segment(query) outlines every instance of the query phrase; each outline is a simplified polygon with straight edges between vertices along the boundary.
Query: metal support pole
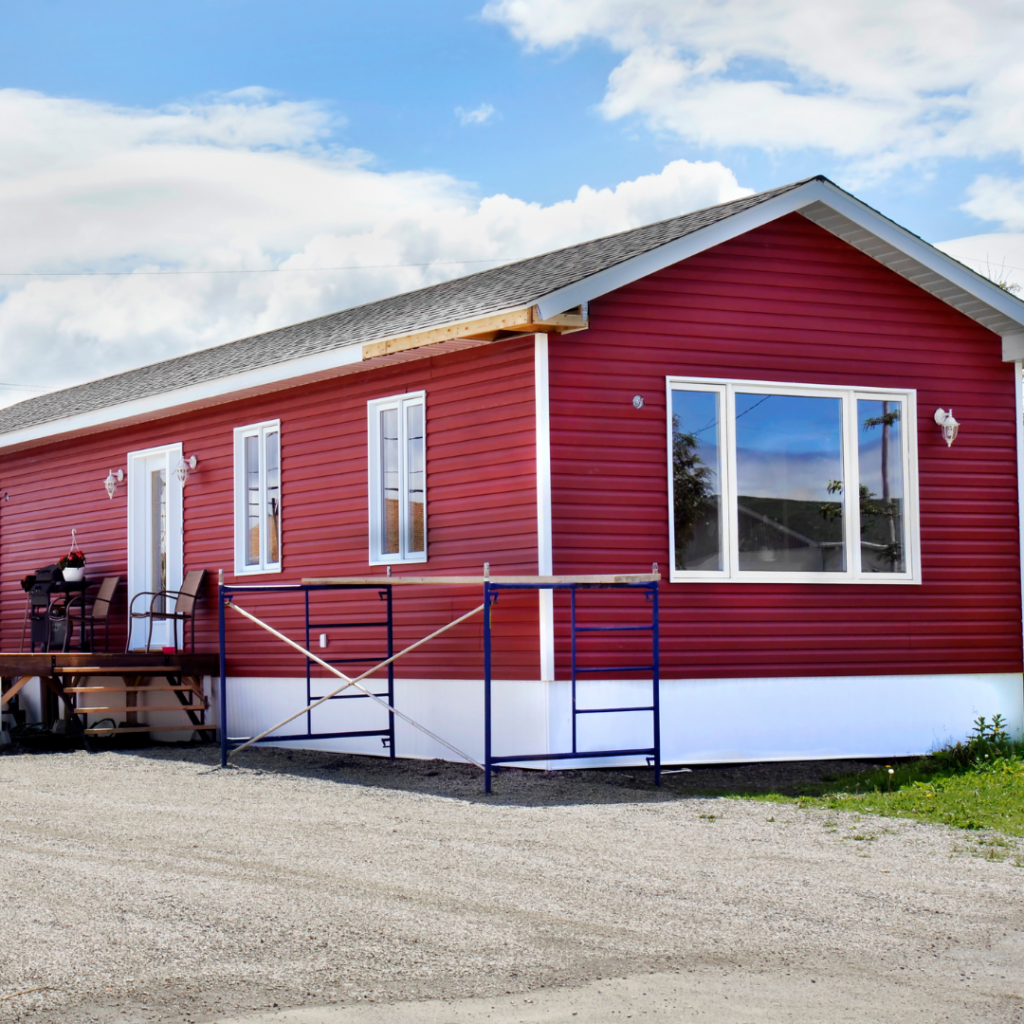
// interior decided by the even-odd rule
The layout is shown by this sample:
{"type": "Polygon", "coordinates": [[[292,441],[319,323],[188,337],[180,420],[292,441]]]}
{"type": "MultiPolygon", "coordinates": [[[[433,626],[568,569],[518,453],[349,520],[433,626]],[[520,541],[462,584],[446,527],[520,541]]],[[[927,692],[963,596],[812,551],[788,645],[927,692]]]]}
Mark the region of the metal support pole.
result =
{"type": "Polygon", "coordinates": [[[655,786],[661,786],[661,747],[660,724],[660,634],[659,605],[659,583],[655,582],[651,584],[652,602],[652,639],[653,655],[652,659],[653,671],[652,675],[653,735],[655,754],[655,786]]]}
{"type": "MultiPolygon", "coordinates": [[[[305,588],[304,593],[305,633],[305,648],[311,651],[309,590],[305,588]]],[[[307,705],[312,703],[312,688],[311,684],[312,674],[312,663],[308,657],[305,659],[306,671],[306,698],[307,705]]],[[[311,711],[306,714],[306,727],[307,735],[312,734],[312,718],[311,711]]]]}
{"type": "MultiPolygon", "coordinates": [[[[389,585],[386,589],[387,619],[387,655],[390,660],[394,656],[393,626],[393,588],[389,585]]],[[[389,756],[393,762],[396,757],[395,718],[394,712],[389,709],[388,713],[389,719],[389,756]]],[[[395,707],[394,680],[394,661],[389,661],[388,668],[388,703],[390,707],[395,707]]]]}
{"type": "Polygon", "coordinates": [[[491,662],[492,648],[491,625],[491,584],[485,581],[484,586],[484,632],[483,636],[484,646],[484,746],[485,792],[491,793],[492,771],[492,723],[491,678],[492,666],[491,662]]]}
{"type": "Polygon", "coordinates": [[[221,767],[228,767],[227,709],[226,680],[226,643],[223,568],[218,572],[218,629],[220,673],[219,706],[221,754],[221,767]]]}
{"type": "Polygon", "coordinates": [[[576,621],[576,588],[574,584],[570,589],[571,614],[570,618],[571,640],[571,713],[572,744],[571,749],[573,753],[577,753],[577,644],[576,621]]]}

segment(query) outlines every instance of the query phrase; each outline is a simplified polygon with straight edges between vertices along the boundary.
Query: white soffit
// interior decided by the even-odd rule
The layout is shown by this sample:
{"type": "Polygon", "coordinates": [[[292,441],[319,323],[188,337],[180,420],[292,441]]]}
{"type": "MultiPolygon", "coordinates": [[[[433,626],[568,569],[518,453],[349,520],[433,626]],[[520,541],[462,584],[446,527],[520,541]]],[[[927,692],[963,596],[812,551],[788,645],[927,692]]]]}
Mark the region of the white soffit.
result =
{"type": "MultiPolygon", "coordinates": [[[[797,211],[805,217],[901,276],[950,305],[1000,336],[1021,332],[1024,327],[1024,304],[998,287],[934,248],[908,234],[910,240],[941,259],[948,260],[959,272],[978,278],[976,287],[969,291],[961,283],[950,279],[950,268],[942,268],[945,273],[923,262],[896,245],[822,201],[817,201],[797,211]],[[986,288],[1000,291],[1012,302],[1021,306],[1015,318],[979,297],[977,292],[986,288]]],[[[939,262],[931,258],[930,263],[939,262]]]]}

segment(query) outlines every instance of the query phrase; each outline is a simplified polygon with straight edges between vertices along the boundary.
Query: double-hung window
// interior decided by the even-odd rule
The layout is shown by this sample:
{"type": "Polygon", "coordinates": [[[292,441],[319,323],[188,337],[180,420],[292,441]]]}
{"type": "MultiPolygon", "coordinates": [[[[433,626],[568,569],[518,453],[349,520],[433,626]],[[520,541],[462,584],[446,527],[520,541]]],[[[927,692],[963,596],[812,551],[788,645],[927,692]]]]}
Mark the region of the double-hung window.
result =
{"type": "Polygon", "coordinates": [[[914,391],[668,378],[669,519],[672,581],[920,583],[914,391]]]}
{"type": "Polygon", "coordinates": [[[235,514],[235,574],[281,571],[282,566],[281,545],[281,461],[280,422],[275,420],[234,429],[235,514]]]}
{"type": "Polygon", "coordinates": [[[368,402],[370,564],[427,561],[427,549],[425,447],[425,392],[418,392],[368,402]]]}

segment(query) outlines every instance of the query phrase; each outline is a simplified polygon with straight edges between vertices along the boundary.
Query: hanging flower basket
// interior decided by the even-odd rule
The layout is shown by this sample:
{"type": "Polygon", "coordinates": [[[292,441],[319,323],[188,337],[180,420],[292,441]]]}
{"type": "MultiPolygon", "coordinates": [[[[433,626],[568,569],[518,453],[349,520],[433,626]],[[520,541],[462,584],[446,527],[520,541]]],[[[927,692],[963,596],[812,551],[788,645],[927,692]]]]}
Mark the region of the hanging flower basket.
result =
{"type": "Polygon", "coordinates": [[[80,582],[84,579],[86,559],[84,554],[78,546],[76,538],[76,531],[72,529],[72,543],[69,552],[57,561],[65,582],[80,582]]]}

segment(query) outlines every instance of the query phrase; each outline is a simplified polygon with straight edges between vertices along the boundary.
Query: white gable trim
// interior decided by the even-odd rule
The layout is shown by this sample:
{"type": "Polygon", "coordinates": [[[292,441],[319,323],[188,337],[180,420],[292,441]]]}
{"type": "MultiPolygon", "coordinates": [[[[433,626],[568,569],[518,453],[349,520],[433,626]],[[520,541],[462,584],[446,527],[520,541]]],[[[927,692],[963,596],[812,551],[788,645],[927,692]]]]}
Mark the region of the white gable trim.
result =
{"type": "Polygon", "coordinates": [[[828,182],[813,181],[717,222],[538,299],[540,317],[549,317],[561,311],[592,300],[793,212],[801,213],[893,270],[1002,336],[1024,331],[1024,303],[828,182]],[[851,238],[849,226],[860,228],[862,237],[851,238]],[[830,219],[825,211],[832,211],[837,217],[830,219]]]}

